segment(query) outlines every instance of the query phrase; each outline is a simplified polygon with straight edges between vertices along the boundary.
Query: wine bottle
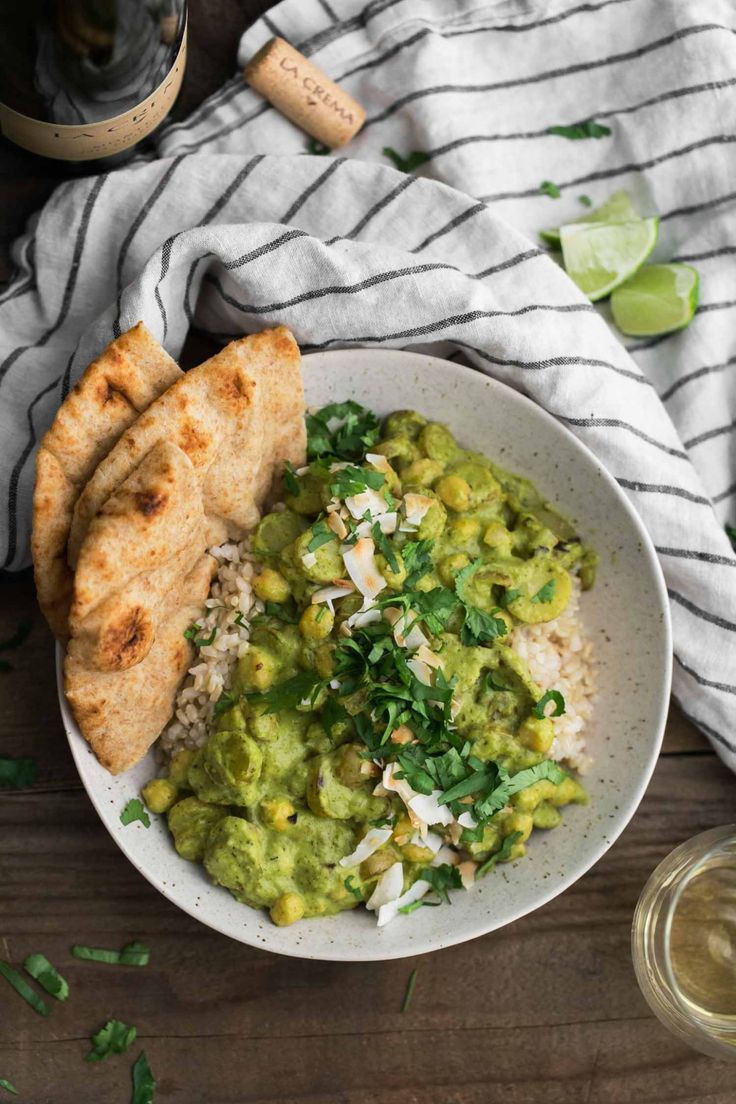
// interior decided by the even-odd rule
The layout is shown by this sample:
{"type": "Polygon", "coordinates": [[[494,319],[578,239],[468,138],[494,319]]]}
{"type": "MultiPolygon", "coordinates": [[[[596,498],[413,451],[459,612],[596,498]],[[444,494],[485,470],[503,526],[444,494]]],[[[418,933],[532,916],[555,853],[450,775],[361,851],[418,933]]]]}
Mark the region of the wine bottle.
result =
{"type": "Polygon", "coordinates": [[[6,138],[39,155],[69,161],[87,161],[118,156],[134,147],[158,127],[171,110],[180,90],[186,59],[187,12],[185,0],[0,0],[0,129],[6,138]]]}

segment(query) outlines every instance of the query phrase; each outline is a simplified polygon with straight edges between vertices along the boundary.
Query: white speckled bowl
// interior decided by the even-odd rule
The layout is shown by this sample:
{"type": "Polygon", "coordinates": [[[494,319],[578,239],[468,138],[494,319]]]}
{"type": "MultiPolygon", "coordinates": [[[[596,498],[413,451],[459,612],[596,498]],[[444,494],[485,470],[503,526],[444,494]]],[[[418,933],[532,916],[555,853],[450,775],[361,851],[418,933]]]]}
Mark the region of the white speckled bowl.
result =
{"type": "Polygon", "coordinates": [[[152,753],[123,777],[111,777],[97,762],[80,735],[59,684],[61,711],[72,751],[84,785],[105,826],[128,858],[164,896],[205,924],[237,940],[278,953],[327,960],[378,960],[409,956],[438,949],[493,931],[542,905],[570,886],[604,854],[635,812],[652,773],[660,747],[669,698],[671,659],[669,614],[664,582],[651,542],[627,499],[592,454],[553,418],[509,387],[455,363],[415,353],[379,349],[325,352],[304,359],[307,401],[311,407],[351,397],[381,413],[408,406],[449,425],[462,445],[485,452],[509,468],[529,476],[599,550],[602,559],[595,589],[583,596],[582,615],[599,660],[599,690],[587,740],[595,762],[586,780],[591,799],[588,807],[569,807],[558,830],[534,833],[524,861],[498,868],[469,893],[455,891],[452,907],[419,910],[377,930],[374,917],[361,908],[328,920],[304,921],[286,929],[274,926],[266,914],[237,903],[226,890],[211,886],[202,867],[182,861],[174,851],[164,820],[153,816],[149,830],[137,823],[122,827],[118,814],[155,771],[152,753]]]}

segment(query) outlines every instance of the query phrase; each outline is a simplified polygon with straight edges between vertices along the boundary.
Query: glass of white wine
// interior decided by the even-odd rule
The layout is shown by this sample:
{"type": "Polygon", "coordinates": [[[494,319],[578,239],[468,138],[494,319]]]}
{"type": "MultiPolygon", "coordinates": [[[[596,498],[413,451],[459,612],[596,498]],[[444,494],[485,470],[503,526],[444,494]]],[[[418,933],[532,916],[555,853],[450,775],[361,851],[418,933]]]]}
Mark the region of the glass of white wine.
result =
{"type": "Polygon", "coordinates": [[[736,1059],[736,824],[704,832],[680,845],[660,863],[645,886],[635,912],[632,931],[632,952],[637,979],[647,1002],[662,1022],[689,1045],[714,1057],[736,1059]]]}

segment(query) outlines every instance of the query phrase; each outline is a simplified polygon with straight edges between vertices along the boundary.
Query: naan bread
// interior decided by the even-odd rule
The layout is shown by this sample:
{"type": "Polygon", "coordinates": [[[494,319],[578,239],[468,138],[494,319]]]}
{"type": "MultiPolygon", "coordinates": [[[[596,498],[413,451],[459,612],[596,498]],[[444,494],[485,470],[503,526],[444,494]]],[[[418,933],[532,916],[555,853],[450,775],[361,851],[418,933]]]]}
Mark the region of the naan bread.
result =
{"type": "Polygon", "coordinates": [[[207,538],[199,481],[190,460],[176,444],[160,440],[106,502],[91,522],[77,565],[69,624],[77,658],[91,668],[106,671],[124,671],[143,660],[153,645],[161,608],[172,588],[187,575],[205,549],[207,538]]]}
{"type": "Polygon", "coordinates": [[[77,501],[69,541],[69,562],[75,566],[92,520],[110,496],[155,444],[164,439],[174,443],[188,456],[198,476],[205,512],[213,528],[209,545],[218,540],[222,522],[229,538],[240,539],[259,519],[259,508],[284,460],[301,463],[305,454],[304,403],[298,346],[288,329],[280,327],[234,341],[211,359],[193,369],[156,400],[124,434],[99,465],[77,501]]]}
{"type": "Polygon", "coordinates": [[[32,552],[39,605],[58,638],[66,638],[73,577],[67,563],[67,542],[75,504],[80,492],[100,461],[144,409],[182,375],[177,365],[151,335],[143,324],[139,323],[108,346],[99,358],[90,364],[57,412],[54,422],[42,440],[36,462],[36,481],[33,506],[32,552]]]}
{"type": "Polygon", "coordinates": [[[70,641],[64,665],[65,691],[80,729],[100,762],[113,774],[120,773],[138,762],[158,736],[170,718],[177,689],[193,659],[194,649],[183,633],[200,614],[216,567],[216,561],[208,554],[203,554],[181,584],[170,591],[162,611],[162,621],[151,649],[143,660],[126,671],[110,672],[89,669],[80,653],[82,645],[76,640],[70,641]]]}

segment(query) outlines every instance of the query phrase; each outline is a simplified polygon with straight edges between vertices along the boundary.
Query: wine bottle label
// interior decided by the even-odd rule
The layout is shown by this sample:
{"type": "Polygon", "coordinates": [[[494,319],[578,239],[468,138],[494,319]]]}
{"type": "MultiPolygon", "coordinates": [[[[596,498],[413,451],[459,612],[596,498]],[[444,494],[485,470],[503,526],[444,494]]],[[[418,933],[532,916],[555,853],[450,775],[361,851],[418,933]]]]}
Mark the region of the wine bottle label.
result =
{"type": "Polygon", "coordinates": [[[130,110],[112,118],[83,125],[62,125],[37,120],[19,113],[0,102],[0,131],[12,142],[32,152],[46,157],[70,161],[85,161],[111,156],[135,145],[153,131],[169,113],[180,91],[186,63],[187,45],[187,31],[185,27],[180,48],[170,70],[164,79],[150,95],[130,110]]]}

